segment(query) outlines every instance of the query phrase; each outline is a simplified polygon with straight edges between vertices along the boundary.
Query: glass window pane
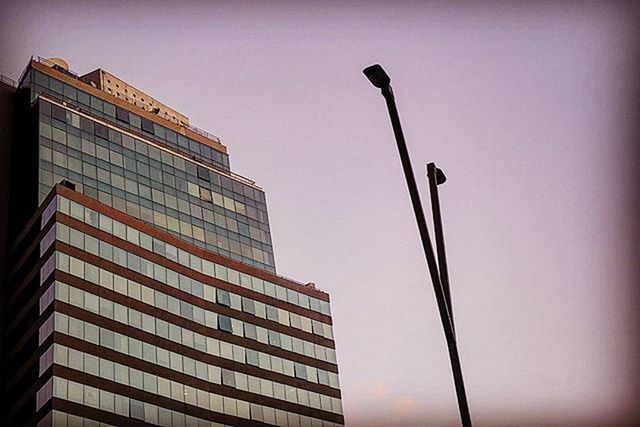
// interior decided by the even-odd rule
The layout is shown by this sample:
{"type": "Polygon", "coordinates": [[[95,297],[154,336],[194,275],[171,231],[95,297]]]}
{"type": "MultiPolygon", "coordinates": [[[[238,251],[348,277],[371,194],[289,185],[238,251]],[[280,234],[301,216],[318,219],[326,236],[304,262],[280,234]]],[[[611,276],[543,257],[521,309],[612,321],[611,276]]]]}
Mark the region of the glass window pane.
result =
{"type": "Polygon", "coordinates": [[[226,332],[233,333],[233,330],[230,317],[219,315],[218,318],[218,328],[226,332]]]}

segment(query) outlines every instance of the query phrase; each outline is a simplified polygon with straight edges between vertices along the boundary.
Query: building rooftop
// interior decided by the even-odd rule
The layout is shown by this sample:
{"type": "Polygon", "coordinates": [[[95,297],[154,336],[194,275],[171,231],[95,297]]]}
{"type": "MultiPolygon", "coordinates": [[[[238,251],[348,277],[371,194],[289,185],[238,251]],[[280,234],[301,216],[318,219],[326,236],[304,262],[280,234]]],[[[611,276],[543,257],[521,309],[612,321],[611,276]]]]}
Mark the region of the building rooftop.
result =
{"type": "Polygon", "coordinates": [[[223,153],[228,152],[219,137],[190,124],[188,117],[174,110],[131,85],[116,77],[112,74],[100,69],[95,70],[82,76],[70,69],[66,61],[59,58],[47,58],[33,57],[19,80],[21,82],[29,67],[32,67],[47,74],[56,73],[56,77],[61,77],[65,82],[124,108],[136,107],[138,114],[162,125],[209,146],[223,153]]]}

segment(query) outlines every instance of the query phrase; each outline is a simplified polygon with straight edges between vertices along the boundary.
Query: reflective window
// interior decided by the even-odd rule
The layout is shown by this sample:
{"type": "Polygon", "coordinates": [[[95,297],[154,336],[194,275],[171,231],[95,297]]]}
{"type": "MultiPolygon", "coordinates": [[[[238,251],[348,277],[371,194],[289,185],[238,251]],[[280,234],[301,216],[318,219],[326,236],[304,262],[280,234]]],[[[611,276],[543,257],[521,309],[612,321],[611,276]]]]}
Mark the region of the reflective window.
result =
{"type": "Polygon", "coordinates": [[[218,318],[218,328],[226,332],[233,333],[233,327],[232,329],[231,319],[228,317],[219,315],[218,318]]]}

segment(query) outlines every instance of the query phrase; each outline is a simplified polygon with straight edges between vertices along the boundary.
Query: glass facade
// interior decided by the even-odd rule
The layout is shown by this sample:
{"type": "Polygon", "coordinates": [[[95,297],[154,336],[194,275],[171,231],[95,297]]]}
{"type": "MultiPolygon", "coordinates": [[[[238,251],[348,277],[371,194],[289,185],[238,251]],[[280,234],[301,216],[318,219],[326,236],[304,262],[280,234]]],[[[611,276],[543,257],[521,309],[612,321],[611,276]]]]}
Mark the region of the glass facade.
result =
{"type": "Polygon", "coordinates": [[[118,126],[41,97],[39,101],[39,201],[43,200],[54,184],[66,179],[77,185],[76,190],[180,237],[195,245],[230,258],[275,273],[275,267],[264,192],[255,186],[237,179],[203,163],[199,163],[183,153],[161,146],[150,139],[141,137],[118,126]]]}

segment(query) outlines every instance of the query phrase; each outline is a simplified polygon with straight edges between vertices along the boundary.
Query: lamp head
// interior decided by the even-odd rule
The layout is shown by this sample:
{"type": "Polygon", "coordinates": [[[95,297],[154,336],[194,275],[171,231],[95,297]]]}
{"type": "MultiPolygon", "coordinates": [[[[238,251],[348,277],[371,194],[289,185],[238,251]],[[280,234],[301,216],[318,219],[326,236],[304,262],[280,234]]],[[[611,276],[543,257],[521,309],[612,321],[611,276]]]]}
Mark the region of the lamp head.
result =
{"type": "Polygon", "coordinates": [[[390,86],[390,78],[384,70],[380,64],[374,64],[364,69],[363,72],[370,81],[374,86],[381,89],[390,86]]]}
{"type": "Polygon", "coordinates": [[[431,177],[431,174],[435,174],[435,178],[437,186],[445,183],[447,179],[445,174],[444,173],[440,168],[436,167],[435,163],[431,162],[427,164],[427,175],[431,177]]]}

